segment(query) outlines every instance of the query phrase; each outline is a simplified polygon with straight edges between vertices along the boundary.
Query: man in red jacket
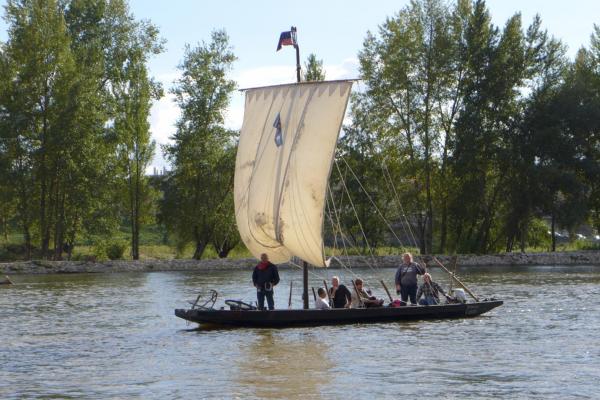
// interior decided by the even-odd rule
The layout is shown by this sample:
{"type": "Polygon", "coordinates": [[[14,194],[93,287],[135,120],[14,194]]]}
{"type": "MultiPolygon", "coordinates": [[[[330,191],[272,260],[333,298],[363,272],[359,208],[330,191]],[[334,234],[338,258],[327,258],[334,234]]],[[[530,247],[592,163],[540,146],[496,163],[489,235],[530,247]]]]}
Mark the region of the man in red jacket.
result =
{"type": "Polygon", "coordinates": [[[267,299],[268,307],[269,310],[274,310],[273,288],[278,284],[280,280],[277,267],[269,261],[267,253],[263,253],[261,256],[261,261],[255,268],[252,277],[253,283],[257,290],[258,308],[260,310],[264,310],[264,300],[267,299]]]}

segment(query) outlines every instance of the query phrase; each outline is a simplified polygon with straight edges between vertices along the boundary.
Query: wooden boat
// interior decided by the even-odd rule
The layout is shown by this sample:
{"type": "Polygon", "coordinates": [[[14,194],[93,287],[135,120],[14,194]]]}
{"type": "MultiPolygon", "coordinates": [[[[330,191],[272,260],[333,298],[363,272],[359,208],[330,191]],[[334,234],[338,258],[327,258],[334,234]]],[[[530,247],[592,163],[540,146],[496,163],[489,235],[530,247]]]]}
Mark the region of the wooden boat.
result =
{"type": "Polygon", "coordinates": [[[268,311],[248,310],[183,309],[175,309],[175,315],[186,320],[201,324],[211,324],[242,327],[261,327],[280,328],[304,326],[336,325],[370,323],[399,322],[414,320],[443,319],[473,317],[480,315],[504,303],[495,299],[477,302],[461,304],[449,304],[426,306],[380,307],[376,308],[342,309],[321,310],[311,309],[279,310],[268,311]]]}
{"type": "Polygon", "coordinates": [[[308,281],[308,263],[318,268],[330,265],[324,253],[323,227],[328,183],[334,160],[337,141],[354,80],[307,82],[246,89],[244,118],[237,151],[234,184],[234,196],[236,223],[240,236],[247,248],[257,259],[265,252],[274,264],[289,262],[293,257],[302,260],[303,276],[303,309],[266,311],[242,310],[234,304],[230,310],[205,307],[175,310],[175,315],[192,322],[244,326],[278,327],[402,321],[409,319],[456,318],[477,316],[502,304],[502,301],[478,301],[474,303],[428,306],[388,307],[357,309],[309,310],[308,281]]]}

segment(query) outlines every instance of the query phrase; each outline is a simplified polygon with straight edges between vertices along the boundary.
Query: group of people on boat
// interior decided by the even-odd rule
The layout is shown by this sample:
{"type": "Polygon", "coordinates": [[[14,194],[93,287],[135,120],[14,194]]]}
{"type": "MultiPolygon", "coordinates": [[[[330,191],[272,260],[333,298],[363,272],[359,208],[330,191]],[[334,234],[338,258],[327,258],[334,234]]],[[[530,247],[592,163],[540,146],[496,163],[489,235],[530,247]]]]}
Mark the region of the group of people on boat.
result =
{"type": "MultiPolygon", "coordinates": [[[[414,262],[412,254],[406,252],[403,256],[403,261],[396,271],[395,278],[396,293],[401,299],[390,302],[390,306],[398,306],[407,305],[410,300],[410,305],[433,305],[440,304],[440,294],[452,302],[454,299],[448,295],[438,283],[434,282],[426,267],[414,262]],[[423,276],[423,283],[418,286],[418,275],[423,276]]],[[[373,296],[371,291],[365,288],[363,280],[358,278],[353,281],[353,290],[348,289],[345,285],[341,283],[339,277],[335,276],[331,280],[331,286],[328,291],[324,288],[318,288],[315,303],[315,309],[346,308],[361,308],[380,307],[384,306],[384,300],[373,296]]],[[[277,266],[270,262],[267,254],[262,254],[260,263],[256,265],[252,276],[253,284],[257,290],[258,310],[265,310],[265,298],[269,310],[274,310],[273,288],[279,283],[280,279],[277,266]]]]}

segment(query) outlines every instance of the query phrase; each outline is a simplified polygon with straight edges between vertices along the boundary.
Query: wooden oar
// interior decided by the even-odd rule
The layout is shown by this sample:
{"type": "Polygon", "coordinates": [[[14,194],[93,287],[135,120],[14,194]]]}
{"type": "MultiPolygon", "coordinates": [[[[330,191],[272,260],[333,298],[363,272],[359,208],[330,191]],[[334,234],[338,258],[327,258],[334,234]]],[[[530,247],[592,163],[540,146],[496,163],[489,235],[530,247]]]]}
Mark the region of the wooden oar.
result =
{"type": "Polygon", "coordinates": [[[352,283],[358,300],[359,306],[363,304],[363,302],[360,294],[357,288],[354,280],[351,280],[352,283]]]}
{"type": "Polygon", "coordinates": [[[316,304],[317,298],[314,287],[311,287],[313,295],[314,301],[316,304]]]}
{"type": "Polygon", "coordinates": [[[393,302],[393,299],[384,281],[382,280],[380,280],[380,281],[384,288],[389,298],[390,302],[393,302]]]}
{"type": "Polygon", "coordinates": [[[463,283],[450,271],[435,257],[433,257],[433,260],[445,271],[469,294],[475,301],[479,302],[479,300],[471,290],[467,288],[465,284],[463,283]]]}
{"type": "MultiPolygon", "coordinates": [[[[452,266],[453,274],[456,275],[457,260],[457,256],[455,254],[452,259],[452,266]]],[[[453,281],[451,278],[450,283],[450,288],[449,292],[451,292],[453,288],[453,281]]]]}

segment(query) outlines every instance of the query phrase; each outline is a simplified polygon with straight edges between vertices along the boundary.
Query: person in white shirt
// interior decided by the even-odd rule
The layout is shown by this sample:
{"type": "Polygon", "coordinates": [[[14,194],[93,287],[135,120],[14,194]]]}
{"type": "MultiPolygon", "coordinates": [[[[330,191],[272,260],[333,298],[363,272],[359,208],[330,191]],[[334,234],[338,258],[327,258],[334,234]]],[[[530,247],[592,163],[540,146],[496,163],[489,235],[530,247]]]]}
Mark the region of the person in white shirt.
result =
{"type": "Polygon", "coordinates": [[[318,296],[317,296],[315,304],[315,308],[318,309],[322,310],[329,309],[331,308],[327,298],[327,294],[324,288],[319,288],[317,291],[318,296]]]}

